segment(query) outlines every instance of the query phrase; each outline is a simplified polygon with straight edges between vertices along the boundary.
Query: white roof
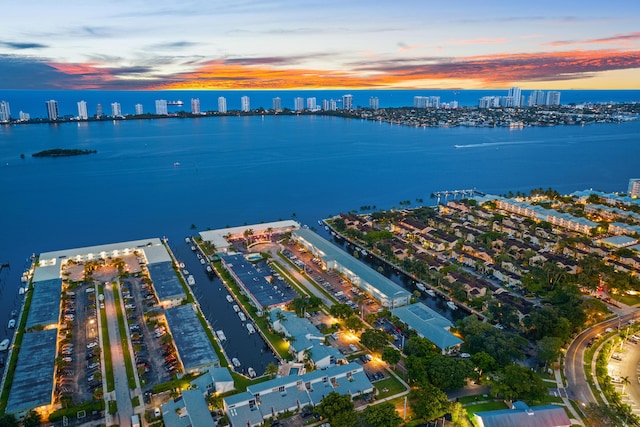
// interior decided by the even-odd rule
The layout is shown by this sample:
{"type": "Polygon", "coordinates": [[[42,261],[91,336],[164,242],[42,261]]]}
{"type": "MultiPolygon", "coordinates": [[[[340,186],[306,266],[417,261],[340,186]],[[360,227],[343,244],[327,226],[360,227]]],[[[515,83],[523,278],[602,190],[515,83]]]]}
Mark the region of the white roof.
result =
{"type": "Polygon", "coordinates": [[[214,230],[210,230],[199,232],[201,238],[214,244],[217,250],[221,250],[230,246],[225,237],[223,236],[232,235],[242,235],[244,231],[250,229],[259,233],[271,229],[274,231],[278,231],[284,229],[290,229],[292,230],[300,228],[300,224],[292,220],[286,220],[284,221],[280,221],[233,227],[214,230]]]}

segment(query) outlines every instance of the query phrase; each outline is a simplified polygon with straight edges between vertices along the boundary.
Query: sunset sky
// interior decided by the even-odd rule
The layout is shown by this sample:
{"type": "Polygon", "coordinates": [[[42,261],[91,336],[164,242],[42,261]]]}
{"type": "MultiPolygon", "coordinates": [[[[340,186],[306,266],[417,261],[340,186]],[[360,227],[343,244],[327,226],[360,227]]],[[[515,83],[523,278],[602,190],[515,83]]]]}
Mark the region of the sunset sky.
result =
{"type": "Polygon", "coordinates": [[[357,0],[287,1],[265,0],[203,1],[161,1],[113,0],[105,2],[66,0],[59,2],[44,1],[4,2],[0,14],[0,89],[220,89],[459,88],[466,89],[503,88],[516,85],[526,89],[640,89],[640,0],[538,0],[534,1],[472,0],[432,1],[428,0],[364,1],[357,0]]]}

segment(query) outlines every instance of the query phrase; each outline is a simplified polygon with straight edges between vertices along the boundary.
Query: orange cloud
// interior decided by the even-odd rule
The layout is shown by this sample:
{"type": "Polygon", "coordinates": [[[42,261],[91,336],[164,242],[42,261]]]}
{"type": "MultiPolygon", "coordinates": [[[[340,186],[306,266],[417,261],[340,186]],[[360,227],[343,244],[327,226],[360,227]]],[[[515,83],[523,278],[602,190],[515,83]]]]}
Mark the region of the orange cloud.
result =
{"type": "Polygon", "coordinates": [[[555,41],[543,44],[543,45],[548,46],[554,46],[554,47],[571,45],[586,44],[616,44],[624,46],[630,46],[632,41],[640,40],[640,32],[634,32],[626,34],[620,34],[609,37],[594,39],[583,40],[573,41],[572,40],[566,41],[555,41]]]}

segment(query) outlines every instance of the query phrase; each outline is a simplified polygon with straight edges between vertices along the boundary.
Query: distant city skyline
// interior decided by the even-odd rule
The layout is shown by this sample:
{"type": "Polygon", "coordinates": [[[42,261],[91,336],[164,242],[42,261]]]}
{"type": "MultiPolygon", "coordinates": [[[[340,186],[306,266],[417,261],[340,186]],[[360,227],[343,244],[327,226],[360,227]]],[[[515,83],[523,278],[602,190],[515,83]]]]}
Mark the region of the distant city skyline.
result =
{"type": "Polygon", "coordinates": [[[310,1],[298,4],[270,0],[223,3],[197,0],[188,3],[159,0],[151,4],[140,0],[91,3],[69,0],[62,9],[57,3],[42,2],[36,6],[18,2],[4,4],[0,45],[0,89],[100,89],[104,90],[223,89],[505,89],[516,86],[524,90],[603,89],[640,89],[638,76],[640,65],[640,2],[613,0],[606,2],[587,0],[516,2],[462,0],[448,3],[411,0],[395,2],[333,1],[310,1]]]}

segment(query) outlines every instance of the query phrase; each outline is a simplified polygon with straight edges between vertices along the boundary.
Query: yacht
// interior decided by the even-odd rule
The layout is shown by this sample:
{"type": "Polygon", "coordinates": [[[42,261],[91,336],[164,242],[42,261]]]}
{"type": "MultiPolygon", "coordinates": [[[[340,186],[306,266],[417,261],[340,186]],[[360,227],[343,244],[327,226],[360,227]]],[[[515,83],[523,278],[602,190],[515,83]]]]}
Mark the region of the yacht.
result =
{"type": "Polygon", "coordinates": [[[436,297],[434,296],[436,295],[434,291],[430,289],[428,289],[424,292],[426,293],[430,296],[432,297],[436,297]]]}
{"type": "Polygon", "coordinates": [[[15,328],[16,321],[14,320],[16,319],[10,319],[8,323],[8,328],[11,329],[15,328]]]}
{"type": "Polygon", "coordinates": [[[234,358],[236,357],[232,358],[232,363],[234,366],[235,367],[240,367],[241,365],[240,361],[236,358],[234,358]]]}
{"type": "Polygon", "coordinates": [[[232,303],[233,301],[233,297],[232,299],[231,295],[227,295],[226,298],[229,303],[232,303]]]}
{"type": "Polygon", "coordinates": [[[216,330],[215,333],[218,339],[218,341],[222,342],[226,340],[226,337],[223,331],[224,330],[216,330]]]}
{"type": "Polygon", "coordinates": [[[195,280],[193,276],[191,275],[190,274],[187,278],[187,282],[190,286],[194,286],[195,284],[195,280]]]}
{"type": "Polygon", "coordinates": [[[246,317],[244,313],[240,311],[239,313],[238,311],[238,315],[241,321],[244,322],[246,321],[246,317]]]}
{"type": "Polygon", "coordinates": [[[256,332],[254,327],[253,324],[249,323],[247,323],[246,325],[247,331],[248,329],[249,334],[252,334],[256,332]]]}
{"type": "Polygon", "coordinates": [[[416,286],[420,291],[425,292],[426,290],[426,289],[425,285],[419,282],[418,283],[417,281],[416,286]]]}
{"type": "Polygon", "coordinates": [[[0,351],[7,351],[8,347],[9,347],[10,341],[9,339],[5,339],[1,342],[0,343],[0,351]]]}
{"type": "Polygon", "coordinates": [[[239,306],[235,304],[232,307],[235,312],[238,313],[240,310],[239,306]]]}
{"type": "Polygon", "coordinates": [[[458,307],[456,305],[453,301],[447,301],[447,303],[446,303],[448,307],[452,310],[457,310],[458,307]]]}
{"type": "Polygon", "coordinates": [[[248,373],[250,378],[255,378],[257,375],[255,371],[252,367],[249,367],[248,369],[248,373]]]}

